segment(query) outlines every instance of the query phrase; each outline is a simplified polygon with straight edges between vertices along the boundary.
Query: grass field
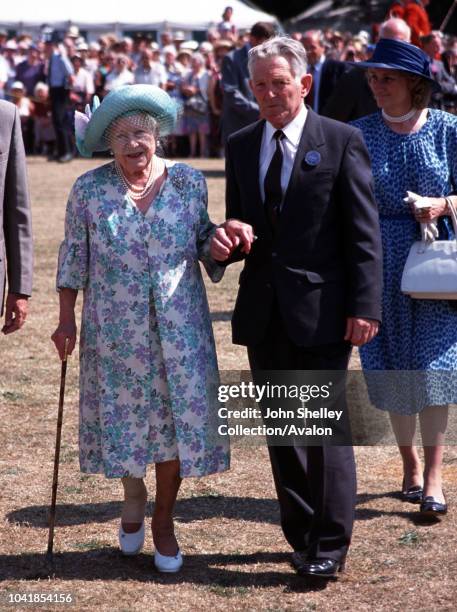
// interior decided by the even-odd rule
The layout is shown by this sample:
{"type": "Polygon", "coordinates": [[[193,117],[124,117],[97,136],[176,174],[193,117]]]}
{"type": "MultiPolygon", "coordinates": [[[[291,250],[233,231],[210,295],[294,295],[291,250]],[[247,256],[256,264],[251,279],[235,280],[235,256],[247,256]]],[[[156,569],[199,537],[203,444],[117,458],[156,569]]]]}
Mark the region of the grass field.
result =
{"type": "MultiPolygon", "coordinates": [[[[0,337],[0,491],[0,610],[29,608],[24,604],[8,602],[16,594],[73,594],[72,610],[167,610],[171,611],[284,610],[456,610],[457,593],[457,549],[455,501],[457,497],[457,448],[448,447],[444,471],[450,514],[440,524],[422,525],[415,520],[415,507],[401,503],[397,493],[401,482],[401,466],[395,447],[357,447],[358,499],[354,537],[345,575],[323,590],[311,588],[290,569],[288,548],[278,524],[278,512],[266,449],[262,447],[233,448],[231,471],[199,480],[184,481],[176,508],[176,531],[186,562],[179,575],[159,575],[152,567],[152,539],[149,534],[143,554],[133,558],[123,558],[117,549],[117,532],[120,514],[121,487],[118,481],[79,473],[77,437],[77,353],[69,359],[55,542],[55,565],[51,571],[44,561],[47,539],[47,510],[50,498],[60,366],[49,337],[56,326],[58,313],[54,284],[57,248],[62,238],[65,201],[74,178],[98,162],[79,160],[62,167],[35,157],[29,160],[35,241],[35,288],[26,328],[10,337],[0,337]]],[[[230,344],[230,321],[238,280],[239,266],[231,266],[220,285],[207,283],[220,364],[223,369],[248,369],[244,348],[230,344]]],[[[194,162],[208,177],[211,214],[215,222],[223,219],[224,174],[222,160],[204,160],[194,162]]],[[[35,604],[36,608],[52,610],[70,605],[35,604]]],[[[148,484],[153,502],[153,470],[149,471],[148,484]]],[[[356,355],[351,367],[359,367],[356,355]]]]}

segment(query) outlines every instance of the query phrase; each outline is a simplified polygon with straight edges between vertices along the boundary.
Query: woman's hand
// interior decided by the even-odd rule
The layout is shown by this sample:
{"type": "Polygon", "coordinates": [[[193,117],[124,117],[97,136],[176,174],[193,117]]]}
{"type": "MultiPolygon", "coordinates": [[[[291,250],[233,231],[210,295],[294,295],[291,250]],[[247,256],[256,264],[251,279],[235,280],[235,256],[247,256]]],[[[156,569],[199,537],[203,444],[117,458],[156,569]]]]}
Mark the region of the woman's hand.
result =
{"type": "Polygon", "coordinates": [[[75,347],[77,335],[77,328],[74,320],[67,322],[60,322],[58,326],[51,337],[59,354],[60,359],[63,361],[65,356],[65,342],[68,337],[67,355],[71,355],[75,347]]]}
{"type": "Polygon", "coordinates": [[[408,197],[404,199],[409,203],[415,218],[419,223],[427,223],[435,221],[439,217],[448,214],[447,204],[443,196],[438,198],[430,197],[423,197],[417,194],[407,191],[408,197]]]}
{"type": "Polygon", "coordinates": [[[211,240],[210,249],[210,257],[216,261],[226,261],[234,249],[235,248],[231,240],[228,236],[224,228],[221,226],[216,229],[216,231],[211,240]]]}

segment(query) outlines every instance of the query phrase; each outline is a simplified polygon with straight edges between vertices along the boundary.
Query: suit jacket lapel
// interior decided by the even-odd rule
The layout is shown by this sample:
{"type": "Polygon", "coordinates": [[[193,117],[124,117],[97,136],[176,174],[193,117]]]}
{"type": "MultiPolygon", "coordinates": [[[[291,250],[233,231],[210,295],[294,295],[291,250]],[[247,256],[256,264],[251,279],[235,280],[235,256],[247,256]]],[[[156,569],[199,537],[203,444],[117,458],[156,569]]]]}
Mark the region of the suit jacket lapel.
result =
{"type": "MultiPolygon", "coordinates": [[[[315,167],[306,163],[305,158],[307,153],[313,151],[318,151],[325,143],[320,116],[308,107],[308,112],[294,162],[291,175],[284,199],[280,217],[280,228],[283,227],[287,220],[288,214],[292,205],[292,200],[296,198],[296,188],[300,178],[300,183],[303,187],[303,181],[306,180],[306,169],[310,170],[315,167]]],[[[300,204],[304,205],[304,195],[303,193],[300,204]]],[[[309,180],[313,180],[311,176],[309,180]]]]}

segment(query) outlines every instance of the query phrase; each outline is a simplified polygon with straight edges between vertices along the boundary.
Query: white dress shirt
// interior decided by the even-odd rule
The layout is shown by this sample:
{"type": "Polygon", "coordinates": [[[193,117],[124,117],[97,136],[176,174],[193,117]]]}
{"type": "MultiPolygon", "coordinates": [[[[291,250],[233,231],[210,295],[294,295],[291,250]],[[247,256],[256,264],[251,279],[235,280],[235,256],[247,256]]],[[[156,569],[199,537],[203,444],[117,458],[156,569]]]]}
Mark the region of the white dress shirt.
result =
{"type": "MultiPolygon", "coordinates": [[[[299,112],[295,118],[281,130],[285,135],[281,142],[283,153],[283,162],[281,172],[281,184],[283,196],[284,197],[291,175],[293,166],[307,115],[307,110],[304,104],[302,104],[299,112]]],[[[273,136],[276,130],[267,120],[264,127],[260,151],[259,168],[259,178],[262,201],[265,201],[264,181],[271,161],[276,149],[276,141],[273,136]]]]}

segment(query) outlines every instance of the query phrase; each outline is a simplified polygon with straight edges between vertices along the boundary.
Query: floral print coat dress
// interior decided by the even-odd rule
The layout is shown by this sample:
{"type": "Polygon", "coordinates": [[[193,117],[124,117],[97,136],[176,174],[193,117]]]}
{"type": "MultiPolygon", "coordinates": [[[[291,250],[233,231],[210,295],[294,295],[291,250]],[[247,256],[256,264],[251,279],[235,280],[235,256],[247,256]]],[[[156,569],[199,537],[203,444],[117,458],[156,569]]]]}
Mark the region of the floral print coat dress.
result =
{"type": "Polygon", "coordinates": [[[218,282],[224,271],[208,255],[210,238],[214,228],[207,215],[207,190],[203,174],[184,164],[167,162],[168,177],[145,215],[139,211],[126,194],[111,163],[84,174],[75,182],[68,201],[64,240],[60,248],[57,278],[57,288],[83,289],[84,293],[80,345],[80,465],[83,472],[104,474],[108,477],[145,477],[147,464],[180,458],[181,477],[199,476],[229,469],[228,439],[217,435],[217,361],[206,294],[198,260],[202,261],[212,280],[218,282]]]}

